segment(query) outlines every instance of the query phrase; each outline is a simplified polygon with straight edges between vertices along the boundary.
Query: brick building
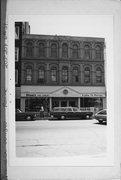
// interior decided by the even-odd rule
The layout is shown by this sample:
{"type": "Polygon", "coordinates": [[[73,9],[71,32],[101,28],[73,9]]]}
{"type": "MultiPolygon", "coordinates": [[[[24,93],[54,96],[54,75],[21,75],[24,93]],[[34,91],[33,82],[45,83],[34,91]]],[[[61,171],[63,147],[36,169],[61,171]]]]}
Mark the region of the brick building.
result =
{"type": "Polygon", "coordinates": [[[21,109],[24,111],[39,111],[42,104],[46,112],[56,106],[75,106],[81,108],[97,107],[101,109],[106,107],[106,98],[105,75],[105,63],[104,59],[105,45],[105,38],[84,37],[68,36],[48,35],[23,34],[22,39],[21,69],[21,93],[20,97],[21,105],[21,109]]]}
{"type": "Polygon", "coordinates": [[[22,51],[21,53],[22,39],[22,35],[25,34],[29,34],[30,32],[30,27],[28,22],[15,22],[15,83],[16,89],[15,87],[16,93],[16,108],[20,108],[20,103],[21,91],[21,87],[20,89],[21,85],[21,57],[22,51]]]}

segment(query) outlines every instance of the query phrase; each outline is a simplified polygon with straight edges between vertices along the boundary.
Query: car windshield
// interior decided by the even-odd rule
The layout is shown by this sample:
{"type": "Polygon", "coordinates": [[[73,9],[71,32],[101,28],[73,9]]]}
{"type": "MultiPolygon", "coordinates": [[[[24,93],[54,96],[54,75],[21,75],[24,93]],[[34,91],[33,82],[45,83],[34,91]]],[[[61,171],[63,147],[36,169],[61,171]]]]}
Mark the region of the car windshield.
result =
{"type": "Polygon", "coordinates": [[[66,109],[62,107],[58,108],[53,108],[53,111],[65,111],[66,109]]]}
{"type": "Polygon", "coordinates": [[[73,111],[76,112],[79,110],[77,108],[73,108],[73,111]]]}
{"type": "Polygon", "coordinates": [[[104,110],[98,113],[99,114],[106,114],[106,110],[104,110]]]}
{"type": "Polygon", "coordinates": [[[72,111],[72,108],[67,108],[66,110],[70,112],[72,111]]]}

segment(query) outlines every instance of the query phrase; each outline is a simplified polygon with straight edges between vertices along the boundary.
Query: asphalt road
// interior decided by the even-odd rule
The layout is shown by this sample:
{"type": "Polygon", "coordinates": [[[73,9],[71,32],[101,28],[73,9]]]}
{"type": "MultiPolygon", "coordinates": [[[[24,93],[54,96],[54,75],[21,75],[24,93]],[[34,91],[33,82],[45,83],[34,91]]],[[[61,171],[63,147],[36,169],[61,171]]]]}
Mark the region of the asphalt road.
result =
{"type": "Polygon", "coordinates": [[[16,147],[17,157],[54,157],[82,155],[93,155],[102,154],[106,153],[106,130],[107,126],[105,125],[101,125],[95,120],[67,120],[55,121],[41,120],[37,120],[35,121],[24,121],[26,122],[21,121],[17,121],[16,124],[16,147]]]}

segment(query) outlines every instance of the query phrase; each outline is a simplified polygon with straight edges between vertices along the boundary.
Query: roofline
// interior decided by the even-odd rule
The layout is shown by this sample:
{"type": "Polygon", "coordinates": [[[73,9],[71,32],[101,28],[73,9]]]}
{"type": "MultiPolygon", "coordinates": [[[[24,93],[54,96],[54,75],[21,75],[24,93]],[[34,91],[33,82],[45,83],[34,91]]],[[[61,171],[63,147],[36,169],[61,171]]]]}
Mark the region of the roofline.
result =
{"type": "Polygon", "coordinates": [[[58,34],[53,35],[47,34],[49,35],[45,34],[24,34],[23,36],[29,37],[30,35],[30,37],[33,36],[48,37],[52,37],[61,38],[78,38],[82,39],[80,38],[84,39],[82,38],[91,39],[96,39],[105,40],[105,38],[103,37],[91,37],[85,36],[87,37],[82,36],[78,36],[66,35],[56,35],[58,34]]]}

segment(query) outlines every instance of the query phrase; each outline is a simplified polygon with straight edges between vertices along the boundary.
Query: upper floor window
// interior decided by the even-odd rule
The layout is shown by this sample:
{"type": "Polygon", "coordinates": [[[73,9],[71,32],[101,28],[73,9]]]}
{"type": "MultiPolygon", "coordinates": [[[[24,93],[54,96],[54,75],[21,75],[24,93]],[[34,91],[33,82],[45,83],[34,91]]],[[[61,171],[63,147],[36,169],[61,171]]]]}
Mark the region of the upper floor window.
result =
{"type": "Polygon", "coordinates": [[[57,46],[54,42],[52,45],[51,43],[51,57],[57,57],[57,46]]]}
{"type": "Polygon", "coordinates": [[[78,67],[74,67],[76,68],[73,68],[73,81],[75,82],[79,82],[79,71],[78,67]]]}
{"type": "Polygon", "coordinates": [[[26,69],[26,81],[28,82],[32,82],[32,67],[28,66],[26,69]]]}
{"type": "Polygon", "coordinates": [[[33,44],[30,42],[29,41],[26,45],[26,56],[28,57],[32,57],[33,53],[33,44]]]}
{"type": "Polygon", "coordinates": [[[74,44],[73,46],[72,53],[72,57],[77,58],[78,58],[78,45],[74,44]]]}
{"type": "Polygon", "coordinates": [[[52,82],[56,82],[57,80],[57,68],[56,67],[52,67],[51,70],[51,80],[52,82]]]}
{"type": "Polygon", "coordinates": [[[67,67],[63,67],[62,70],[62,81],[63,83],[67,83],[68,81],[68,68],[67,67]]]}
{"type": "Polygon", "coordinates": [[[17,47],[15,47],[15,61],[19,61],[19,48],[17,47]]]}
{"type": "Polygon", "coordinates": [[[15,28],[15,39],[19,39],[20,33],[20,28],[21,27],[17,26],[15,28]]]}
{"type": "Polygon", "coordinates": [[[102,71],[100,67],[99,66],[96,70],[96,83],[102,83],[102,71]]]}
{"type": "Polygon", "coordinates": [[[85,45],[84,48],[84,58],[86,59],[90,59],[90,46],[89,45],[85,45]]]}
{"type": "Polygon", "coordinates": [[[68,45],[64,43],[62,46],[62,56],[63,58],[67,58],[68,56],[68,45]]]}
{"type": "Polygon", "coordinates": [[[15,85],[19,84],[18,83],[18,70],[16,68],[15,73],[15,85]]]}
{"type": "Polygon", "coordinates": [[[84,82],[86,83],[90,83],[90,68],[88,67],[86,67],[84,71],[84,82]]]}
{"type": "Polygon", "coordinates": [[[44,43],[40,43],[39,46],[39,56],[41,57],[45,57],[45,44],[44,43]]]}
{"type": "Polygon", "coordinates": [[[45,69],[46,68],[42,67],[40,69],[39,67],[38,74],[38,82],[40,83],[44,83],[45,81],[45,69]]]}
{"type": "Polygon", "coordinates": [[[96,57],[97,59],[101,59],[101,49],[99,45],[97,45],[96,48],[96,57]]]}

